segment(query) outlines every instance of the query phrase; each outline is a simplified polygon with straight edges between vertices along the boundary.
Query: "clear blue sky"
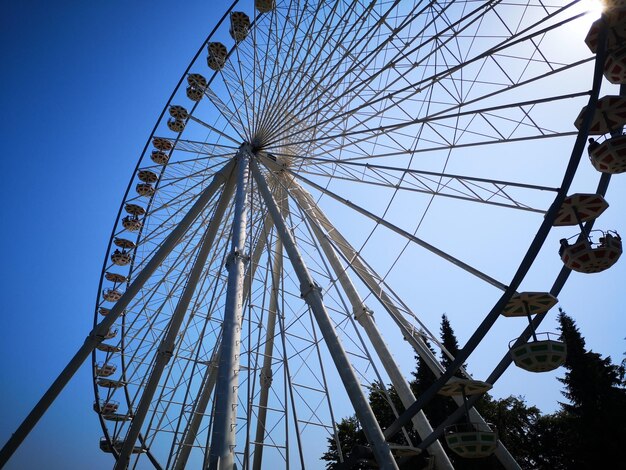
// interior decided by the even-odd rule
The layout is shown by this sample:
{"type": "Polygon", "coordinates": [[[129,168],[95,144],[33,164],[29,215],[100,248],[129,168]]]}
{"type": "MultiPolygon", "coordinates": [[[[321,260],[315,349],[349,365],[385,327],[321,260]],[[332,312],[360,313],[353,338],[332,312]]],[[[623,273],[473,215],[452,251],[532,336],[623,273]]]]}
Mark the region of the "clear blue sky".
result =
{"type": "MultiPolygon", "coordinates": [[[[152,1],[95,3],[74,1],[46,2],[25,1],[4,3],[0,20],[2,131],[2,182],[0,189],[2,218],[0,278],[4,284],[0,321],[0,412],[0,440],[3,444],[85,338],[90,329],[102,260],[121,198],[143,146],[174,85],[227,2],[219,1],[168,2],[152,1]]],[[[90,368],[86,363],[11,461],[7,468],[94,469],[111,467],[111,457],[97,450],[101,429],[92,408],[93,396],[90,368]]],[[[626,259],[612,270],[592,277],[575,273],[560,298],[562,307],[576,319],[589,347],[620,362],[626,349],[626,322],[623,312],[626,259]]],[[[554,378],[563,372],[540,377],[509,371],[494,391],[495,395],[521,394],[548,412],[556,408],[561,386],[554,378]]],[[[598,226],[626,231],[626,176],[617,176],[607,198],[612,205],[598,226]]],[[[453,322],[462,341],[472,332],[453,322]]],[[[482,371],[478,360],[470,359],[470,370],[482,371]]],[[[501,340],[504,345],[516,335],[509,329],[501,340]]],[[[448,312],[455,321],[463,312],[448,312]]]]}
{"type": "MultiPolygon", "coordinates": [[[[3,2],[0,22],[2,130],[3,149],[2,162],[2,260],[0,276],[4,283],[5,301],[0,309],[1,340],[0,345],[0,439],[3,444],[81,343],[91,328],[95,298],[104,253],[123,193],[146,140],[175,84],[214,23],[217,13],[223,13],[225,2],[204,1],[184,2],[184,6],[164,1],[113,2],[97,3],[74,1],[48,2],[3,2]]],[[[110,468],[112,459],[98,450],[100,427],[94,411],[90,368],[86,363],[12,460],[8,468],[91,469],[110,468]]]]}

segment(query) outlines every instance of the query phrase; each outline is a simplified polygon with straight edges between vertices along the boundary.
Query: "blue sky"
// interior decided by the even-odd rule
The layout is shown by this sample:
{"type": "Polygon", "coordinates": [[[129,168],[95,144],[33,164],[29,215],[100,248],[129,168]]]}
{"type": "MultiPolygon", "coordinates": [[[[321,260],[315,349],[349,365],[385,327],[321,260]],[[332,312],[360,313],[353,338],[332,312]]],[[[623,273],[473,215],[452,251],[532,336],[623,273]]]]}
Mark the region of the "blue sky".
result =
{"type": "MultiPolygon", "coordinates": [[[[152,127],[179,78],[226,2],[186,2],[183,7],[166,1],[112,2],[97,4],[86,2],[30,2],[4,3],[0,28],[2,67],[2,161],[4,170],[0,190],[3,227],[1,273],[4,297],[0,311],[0,378],[1,442],[5,441],[79,346],[91,328],[93,307],[103,258],[112,225],[129,178],[152,127]]],[[[110,468],[111,458],[96,448],[102,431],[91,408],[93,400],[90,368],[84,365],[6,468],[110,468]]],[[[589,347],[620,362],[626,349],[626,325],[623,308],[626,261],[613,269],[591,277],[575,273],[560,297],[562,307],[575,317],[589,347]]],[[[559,372],[542,377],[530,376],[511,370],[493,392],[497,396],[521,394],[548,412],[556,408],[560,395],[559,372]]],[[[623,177],[616,176],[607,196],[611,206],[597,226],[625,230],[626,197],[623,177]]],[[[470,334],[458,322],[463,312],[449,312],[462,343],[470,334]]],[[[483,370],[470,358],[470,370],[483,370]]],[[[514,336],[502,338],[504,344],[514,336]]]]}
{"type": "MultiPolygon", "coordinates": [[[[186,8],[176,7],[170,2],[29,2],[4,3],[0,29],[2,66],[2,133],[4,144],[2,188],[2,257],[1,276],[9,293],[0,313],[2,336],[0,371],[2,420],[0,438],[3,444],[85,338],[92,325],[94,303],[104,253],[119,204],[146,139],[180,75],[208,33],[217,12],[223,11],[221,2],[187,2],[186,8]]],[[[90,368],[86,363],[12,460],[8,468],[110,468],[111,459],[97,448],[101,430],[94,411],[90,368]]]]}

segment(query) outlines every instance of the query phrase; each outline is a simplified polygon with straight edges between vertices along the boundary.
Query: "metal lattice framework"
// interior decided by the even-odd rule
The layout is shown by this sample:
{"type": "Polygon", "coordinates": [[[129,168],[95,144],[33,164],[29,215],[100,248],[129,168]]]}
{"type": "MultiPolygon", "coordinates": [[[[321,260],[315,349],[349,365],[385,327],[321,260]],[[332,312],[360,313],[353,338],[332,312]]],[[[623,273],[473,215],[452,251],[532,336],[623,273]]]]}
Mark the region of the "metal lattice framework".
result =
{"type": "MultiPolygon", "coordinates": [[[[115,456],[117,468],[234,468],[316,466],[329,438],[338,442],[336,424],[351,405],[382,469],[396,466],[386,439],[411,420],[438,468],[452,468],[421,408],[475,348],[519,286],[538,253],[577,168],[585,136],[571,125],[580,108],[596,99],[598,86],[592,84],[594,56],[573,33],[586,18],[578,2],[529,0],[489,1],[301,1],[235,2],[217,24],[179,82],[143,152],[120,209],[102,273],[92,335],[64,373],[66,377],[92,353],[96,410],[105,434],[100,447],[115,456]],[[425,342],[443,348],[430,330],[462,284],[481,301],[464,307],[484,320],[447,372],[425,342]],[[366,400],[374,384],[392,384],[408,410],[384,435],[366,400]],[[406,363],[397,364],[392,354],[419,354],[441,380],[423,396],[415,398],[406,380],[406,363]]],[[[500,445],[495,453],[506,468],[518,468],[507,449],[500,445]]],[[[488,382],[494,383],[511,361],[505,358],[488,382]]],[[[562,272],[553,289],[557,293],[568,274],[562,272]]],[[[473,408],[472,421],[485,423],[473,408]]]]}

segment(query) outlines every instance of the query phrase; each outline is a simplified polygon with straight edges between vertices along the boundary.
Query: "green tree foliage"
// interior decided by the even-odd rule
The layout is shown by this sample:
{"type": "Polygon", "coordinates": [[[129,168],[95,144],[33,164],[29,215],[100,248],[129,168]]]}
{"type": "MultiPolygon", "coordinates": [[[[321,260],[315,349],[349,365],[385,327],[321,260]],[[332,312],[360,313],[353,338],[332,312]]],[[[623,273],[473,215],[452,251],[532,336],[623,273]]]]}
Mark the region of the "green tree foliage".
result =
{"type": "MultiPolygon", "coordinates": [[[[456,409],[456,405],[452,399],[437,394],[425,407],[424,412],[429,420],[433,428],[442,423],[450,413],[456,409]]],[[[435,381],[436,377],[424,359],[418,355],[415,356],[417,366],[415,370],[412,374],[414,379],[410,384],[413,393],[417,398],[426,391],[435,381]]],[[[435,357],[435,353],[426,337],[422,334],[422,339],[426,345],[432,352],[435,357]]]]}
{"type": "MultiPolygon", "coordinates": [[[[356,416],[352,416],[347,418],[343,418],[337,425],[337,433],[338,439],[341,444],[341,450],[344,457],[348,455],[359,445],[365,445],[367,442],[364,433],[356,416]]],[[[337,442],[334,438],[329,438],[329,450],[320,458],[328,462],[326,466],[329,469],[335,469],[338,462],[340,462],[339,450],[337,442]]],[[[355,470],[359,470],[367,468],[364,463],[356,463],[351,467],[355,470]]]]}
{"type": "MultiPolygon", "coordinates": [[[[624,459],[622,449],[626,441],[626,414],[625,363],[614,365],[609,357],[605,358],[592,351],[587,351],[585,341],[572,318],[560,310],[559,320],[561,333],[568,350],[564,377],[559,379],[565,386],[563,394],[568,401],[561,404],[561,411],[543,416],[536,407],[527,405],[522,397],[494,399],[486,393],[475,406],[485,420],[495,425],[502,442],[524,470],[569,470],[607,468],[619,468],[624,459]]],[[[371,387],[369,402],[383,429],[394,421],[396,414],[404,410],[394,389],[375,382],[371,387]]],[[[338,426],[339,436],[344,454],[348,455],[356,448],[355,455],[361,455],[367,443],[356,417],[342,419],[338,426]]],[[[451,398],[436,396],[423,410],[434,428],[441,423],[458,407],[451,398]]],[[[424,360],[416,355],[416,366],[410,386],[417,397],[431,386],[436,378],[424,360]]],[[[459,458],[443,445],[457,470],[502,469],[495,457],[475,460],[459,458]]],[[[442,344],[454,356],[459,352],[459,345],[448,318],[443,315],[440,332],[442,344]]],[[[327,468],[334,469],[340,460],[335,439],[329,439],[329,449],[321,459],[328,461],[327,468]]],[[[401,469],[422,469],[427,461],[423,458],[399,462],[401,469]]],[[[406,434],[397,434],[395,443],[407,444],[406,436],[415,444],[421,441],[411,427],[406,434]]],[[[366,457],[354,460],[353,469],[370,468],[372,461],[366,457]]],[[[452,361],[443,354],[441,360],[446,367],[452,361]]],[[[432,349],[427,340],[423,338],[427,346],[432,349]]]]}
{"type": "Polygon", "coordinates": [[[572,460],[569,468],[577,469],[596,468],[610,468],[603,465],[612,465],[623,460],[623,447],[626,440],[626,391],[623,387],[624,368],[613,364],[610,357],[603,358],[600,354],[585,349],[586,344],[573,319],[560,309],[559,320],[562,337],[567,346],[566,372],[564,377],[559,379],[565,386],[563,394],[570,402],[561,404],[563,412],[560,416],[563,428],[567,430],[568,439],[563,442],[563,454],[570,456],[572,460]]]}
{"type": "Polygon", "coordinates": [[[486,421],[495,426],[500,440],[514,457],[523,469],[535,469],[535,457],[533,450],[537,440],[535,433],[535,428],[541,417],[540,410],[533,406],[528,406],[522,397],[509,396],[501,399],[494,399],[486,393],[477,404],[477,409],[486,421]]]}
{"type": "MultiPolygon", "coordinates": [[[[445,313],[442,316],[440,328],[440,333],[441,343],[444,347],[453,357],[457,356],[460,349],[456,336],[445,313]]],[[[441,355],[441,361],[444,367],[448,367],[452,361],[442,350],[441,355]]]]}

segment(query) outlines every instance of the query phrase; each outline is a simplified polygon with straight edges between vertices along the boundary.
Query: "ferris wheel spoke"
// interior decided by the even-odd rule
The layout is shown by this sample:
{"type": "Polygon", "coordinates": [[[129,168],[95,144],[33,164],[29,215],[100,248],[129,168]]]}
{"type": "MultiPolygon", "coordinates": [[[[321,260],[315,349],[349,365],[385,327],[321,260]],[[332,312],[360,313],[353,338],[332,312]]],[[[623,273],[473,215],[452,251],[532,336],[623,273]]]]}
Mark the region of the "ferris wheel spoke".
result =
{"type": "MultiPolygon", "coordinates": [[[[340,66],[350,59],[354,50],[365,38],[369,38],[370,41],[374,39],[373,29],[365,31],[361,36],[354,34],[347,45],[343,34],[336,39],[337,50],[341,49],[342,53],[337,61],[325,61],[333,67],[322,69],[320,76],[332,76],[333,73],[338,71],[340,66]]],[[[350,74],[357,75],[353,72],[345,72],[332,83],[325,85],[324,96],[333,97],[334,93],[350,74]]],[[[372,28],[379,28],[386,24],[385,19],[394,8],[398,2],[394,2],[380,17],[372,28]]],[[[374,50],[368,53],[367,57],[372,57],[384,47],[390,39],[384,39],[381,45],[377,46],[374,50]]],[[[369,10],[359,17],[354,23],[356,27],[359,21],[366,20],[373,10],[369,10]]],[[[294,107],[302,112],[308,108],[300,106],[305,102],[302,100],[295,103],[294,107]]],[[[321,109],[329,106],[328,102],[319,101],[317,104],[321,109]]],[[[315,101],[309,101],[309,107],[315,101]]],[[[305,116],[303,120],[307,119],[311,116],[305,116]]],[[[373,8],[373,3],[369,5],[373,8]]],[[[356,66],[360,65],[357,62],[356,66]]]]}
{"type": "MultiPolygon", "coordinates": [[[[520,110],[523,116],[527,116],[526,107],[549,103],[556,101],[563,101],[589,95],[588,91],[580,92],[501,105],[450,114],[445,114],[441,112],[409,121],[384,125],[373,128],[366,127],[365,123],[373,117],[369,117],[361,123],[363,127],[359,129],[345,130],[339,133],[293,142],[293,145],[321,142],[334,142],[338,144],[348,138],[351,144],[368,141],[374,137],[383,136],[391,132],[397,132],[402,129],[417,125],[426,125],[436,132],[435,136],[444,141],[440,147],[434,149],[458,146],[472,146],[496,142],[509,142],[524,139],[547,137],[555,137],[576,134],[572,132],[555,131],[539,127],[532,121],[525,123],[524,128],[536,129],[538,135],[526,135],[515,137],[511,135],[501,138],[498,134],[497,125],[490,124],[492,129],[496,129],[495,134],[485,134],[482,126],[480,132],[465,129],[463,134],[477,137],[488,138],[477,142],[460,143],[447,141],[445,137],[445,132],[437,134],[435,124],[444,129],[456,130],[457,126],[452,123],[447,125],[446,120],[454,120],[464,117],[469,118],[467,126],[473,125],[473,118],[478,116],[485,122],[490,123],[495,118],[506,121],[515,121],[507,116],[494,114],[496,112],[515,110],[520,110]],[[352,140],[353,136],[358,139],[352,140]]],[[[446,111],[454,112],[454,110],[469,103],[464,103],[459,106],[455,106],[446,111]]],[[[521,123],[513,130],[521,134],[521,123]]],[[[276,145],[268,145],[267,149],[274,149],[276,145]]]]}
{"type": "Polygon", "coordinates": [[[334,331],[329,317],[315,284],[301,258],[292,236],[284,223],[274,200],[255,162],[251,159],[252,174],[264,199],[276,227],[302,286],[302,294],[311,307],[324,337],[331,351],[333,360],[342,379],[346,385],[346,389],[358,415],[368,440],[372,444],[377,460],[380,464],[394,468],[395,463],[384,440],[380,440],[381,430],[362,392],[359,388],[357,380],[343,349],[334,331]]]}
{"type": "Polygon", "coordinates": [[[120,452],[115,468],[126,469],[136,441],[166,365],[171,358],[177,336],[194,293],[215,238],[223,215],[230,200],[230,196],[234,189],[232,177],[227,183],[221,197],[203,240],[183,291],[169,321],[169,326],[156,355],[149,379],[145,386],[130,427],[124,440],[124,444],[120,452]]]}
{"type": "Polygon", "coordinates": [[[449,254],[422,240],[416,236],[402,229],[382,218],[375,215],[362,207],[357,205],[327,189],[302,176],[301,174],[290,172],[291,175],[302,181],[324,194],[342,203],[348,207],[369,218],[378,224],[384,226],[408,240],[412,241],[420,246],[486,282],[501,290],[506,290],[507,286],[477,269],[465,263],[449,254]]]}
{"type": "MultiPolygon", "coordinates": [[[[319,95],[319,87],[324,87],[324,93],[328,94],[327,85],[320,85],[324,78],[328,77],[330,72],[338,70],[337,68],[346,58],[353,47],[361,42],[367,36],[367,32],[360,34],[352,34],[357,31],[356,26],[371,16],[373,12],[369,11],[348,22],[353,25],[346,29],[346,21],[340,21],[343,25],[341,30],[334,42],[335,46],[331,48],[331,54],[336,53],[340,55],[338,60],[330,60],[330,57],[322,56],[318,53],[314,59],[308,61],[309,65],[305,71],[300,74],[307,78],[299,83],[305,85],[293,89],[292,95],[288,99],[292,100],[297,98],[306,99],[310,93],[306,92],[304,87],[309,87],[311,82],[319,95]],[[348,52],[341,53],[340,48],[349,48],[348,52]],[[322,58],[326,59],[320,64],[317,62],[322,58]],[[318,79],[314,77],[321,77],[318,79]]],[[[302,106],[298,103],[290,106],[294,109],[298,110],[295,114],[301,113],[302,106]]],[[[324,50],[326,48],[320,47],[319,52],[324,50]]],[[[351,8],[346,13],[350,13],[351,8]]],[[[301,61],[301,65],[306,64],[301,61]]]]}
{"type": "MultiPolygon", "coordinates": [[[[446,178],[471,183],[485,183],[508,187],[513,187],[539,191],[557,192],[559,188],[533,184],[487,178],[483,178],[465,175],[450,174],[446,173],[422,170],[406,167],[400,167],[388,165],[381,165],[373,163],[362,163],[349,160],[331,160],[326,158],[303,156],[296,156],[292,154],[281,154],[280,155],[301,159],[318,163],[322,166],[354,167],[364,169],[359,171],[359,174],[363,174],[363,170],[370,171],[389,177],[391,172],[406,175],[413,175],[417,178],[421,176],[446,178]]],[[[386,158],[393,155],[394,156],[415,153],[415,149],[407,152],[398,152],[391,154],[373,155],[368,158],[386,158]]]]}
{"type": "MultiPolygon", "coordinates": [[[[415,397],[402,373],[397,365],[373,319],[373,312],[366,306],[349,277],[339,258],[329,242],[322,232],[316,221],[312,216],[313,208],[309,206],[299,208],[308,219],[318,241],[336,276],[347,295],[356,319],[365,331],[388,374],[404,406],[408,406],[415,401],[415,397]]],[[[440,443],[436,441],[429,447],[429,451],[435,455],[441,467],[451,470],[452,466],[440,443]]],[[[414,417],[413,422],[421,438],[425,439],[432,431],[432,427],[423,413],[414,417]]]]}
{"type": "MultiPolygon", "coordinates": [[[[456,148],[464,148],[476,146],[485,145],[492,143],[513,142],[542,138],[569,136],[577,134],[571,131],[567,132],[556,132],[553,134],[545,134],[522,106],[518,106],[522,113],[522,116],[532,123],[529,127],[534,127],[539,130],[539,134],[534,136],[523,136],[516,138],[510,138],[498,140],[494,138],[487,140],[468,143],[457,143],[453,145],[448,144],[444,146],[421,147],[410,152],[428,152],[456,148]]],[[[528,85],[540,79],[545,78],[559,72],[568,70],[574,67],[587,63],[591,59],[587,59],[573,64],[568,65],[556,70],[537,77],[533,77],[510,87],[495,91],[464,103],[464,107],[492,97],[507,91],[511,91],[515,87],[528,85]]],[[[458,111],[456,107],[448,108],[447,109],[435,112],[431,115],[417,121],[413,119],[410,122],[401,124],[404,127],[421,122],[423,125],[430,122],[433,118],[440,119],[447,119],[442,113],[449,112],[458,111]]],[[[315,147],[322,148],[324,145],[324,138],[320,138],[315,147]]],[[[587,95],[588,91],[575,94],[571,94],[571,98],[587,95]]],[[[512,107],[511,106],[501,106],[498,110],[505,110],[512,107]]],[[[342,140],[339,140],[335,137],[338,141],[336,145],[339,148],[342,144],[342,140]]],[[[450,114],[449,119],[456,118],[456,115],[450,114]]],[[[358,141],[364,141],[369,140],[367,136],[358,141]]],[[[310,143],[309,138],[306,141],[296,142],[296,144],[305,142],[310,143]]],[[[394,130],[390,127],[384,130],[387,132],[394,130]]],[[[377,132],[376,136],[384,135],[385,133],[377,132]]],[[[381,127],[374,126],[374,132],[381,127]]],[[[397,155],[397,153],[389,153],[386,155],[397,155]]],[[[471,117],[472,111],[466,114],[471,117]]],[[[340,138],[345,138],[344,132],[340,138]]],[[[518,125],[514,130],[520,129],[518,125]]],[[[530,105],[533,103],[521,103],[530,105]]],[[[566,96],[561,99],[566,100],[566,96]]],[[[271,145],[267,148],[273,148],[271,145]]]]}
{"type": "MultiPolygon", "coordinates": [[[[391,68],[391,65],[415,52],[415,50],[410,51],[403,55],[405,56],[396,57],[390,61],[384,66],[368,76],[358,78],[360,79],[354,82],[360,87],[369,86],[378,76],[391,68]]],[[[331,94],[325,94],[332,99],[319,105],[320,108],[332,109],[333,105],[340,101],[341,97],[348,95],[356,96],[361,90],[354,87],[346,87],[343,93],[339,97],[335,97],[331,94]]],[[[364,66],[368,64],[367,59],[373,60],[373,58],[377,56],[371,52],[369,55],[363,58],[361,62],[364,66]]],[[[386,87],[384,87],[386,98],[392,98],[394,94],[393,92],[389,92],[389,82],[386,87]]],[[[469,18],[477,12],[483,9],[485,7],[479,7],[464,18],[469,18]]],[[[329,88],[334,90],[333,86],[338,86],[341,82],[340,80],[336,80],[335,85],[331,84],[329,88]]],[[[416,87],[410,84],[405,89],[413,89],[416,87]]],[[[376,105],[376,101],[370,98],[369,102],[376,105]]],[[[304,122],[312,115],[308,115],[303,118],[304,122]]],[[[320,126],[326,123],[322,121],[321,123],[316,123],[320,126]]],[[[453,3],[449,3],[444,9],[450,6],[453,3]]],[[[421,42],[419,48],[424,47],[421,42]]],[[[312,110],[313,115],[317,110],[312,110]]],[[[425,13],[423,9],[421,13],[425,13]]],[[[357,67],[361,64],[357,63],[357,67]]]]}
{"type": "MultiPolygon", "coordinates": [[[[437,378],[446,370],[438,360],[431,349],[425,344],[421,332],[426,332],[429,338],[443,350],[444,349],[437,339],[408,307],[362,259],[360,255],[334,227],[315,203],[311,196],[298,185],[291,185],[291,192],[301,209],[310,217],[320,224],[326,231],[334,249],[343,256],[344,260],[353,270],[369,289],[371,294],[378,300],[400,329],[404,337],[411,345],[415,351],[425,362],[437,378]],[[420,332],[405,318],[405,314],[411,316],[420,326],[420,332]]],[[[516,462],[503,444],[499,442],[498,458],[505,462],[516,462]]],[[[485,419],[472,407],[469,414],[474,422],[485,424],[485,419]]],[[[459,397],[453,397],[459,406],[463,403],[459,397]]],[[[368,312],[363,312],[361,317],[365,318],[368,312]]],[[[463,368],[463,372],[468,378],[470,376],[463,368]]]]}
{"type": "MultiPolygon", "coordinates": [[[[269,101],[269,110],[279,100],[284,103],[288,102],[306,94],[305,90],[309,88],[311,83],[315,84],[319,81],[313,76],[315,69],[319,70],[318,75],[322,76],[332,62],[331,60],[321,60],[329,58],[323,55],[333,38],[331,35],[326,35],[323,42],[320,46],[306,39],[313,34],[309,29],[298,44],[299,49],[295,56],[298,63],[298,69],[286,71],[283,65],[288,61],[283,61],[281,73],[278,75],[289,77],[301,75],[307,78],[298,82],[291,80],[282,80],[269,101]],[[301,51],[304,44],[308,44],[318,50],[313,56],[313,50],[301,51]]],[[[340,36],[343,36],[345,30],[351,22],[346,19],[352,14],[356,5],[352,3],[337,19],[335,24],[341,24],[340,36]]],[[[324,23],[320,26],[320,30],[329,26],[337,12],[338,4],[335,4],[331,11],[324,19],[324,23]]],[[[265,122],[265,127],[275,127],[280,124],[276,115],[269,123],[265,122]]],[[[315,26],[316,15],[310,23],[310,28],[315,26]]],[[[295,34],[289,48],[291,49],[296,42],[295,34]]],[[[356,26],[357,21],[349,27],[353,30],[356,26]]],[[[298,104],[289,107],[298,110],[298,104]]]]}
{"type": "MultiPolygon", "coordinates": [[[[364,103],[349,110],[316,123],[317,127],[322,127],[333,120],[346,118],[349,114],[353,114],[366,108],[371,108],[380,103],[387,103],[384,110],[388,110],[392,107],[397,106],[421,93],[423,86],[433,86],[447,77],[453,78],[455,73],[466,68],[474,62],[481,61],[494,56],[509,48],[512,48],[536,36],[552,30],[561,25],[563,21],[555,25],[551,25],[539,31],[535,31],[514,40],[508,38],[497,45],[456,66],[446,68],[432,76],[389,92],[390,83],[383,91],[378,93],[380,97],[372,97],[364,103]]],[[[506,91],[511,87],[507,83],[499,86],[500,89],[491,93],[506,91]]],[[[311,130],[310,127],[295,131],[293,135],[311,130]]],[[[534,25],[517,34],[521,36],[526,32],[532,30],[534,25]]],[[[529,79],[514,85],[519,86],[535,80],[529,79]]],[[[322,105],[327,109],[332,108],[331,103],[327,102],[322,105]]],[[[572,21],[581,15],[576,15],[564,21],[572,21]]],[[[545,75],[551,75],[557,72],[550,69],[545,75]]],[[[369,81],[364,80],[360,82],[361,86],[369,81]]],[[[563,66],[563,70],[569,69],[571,66],[563,66]]],[[[269,142],[267,146],[271,147],[274,142],[269,142]]],[[[388,129],[395,128],[391,124],[388,129]]],[[[539,24],[546,20],[542,19],[539,24]]],[[[475,102],[478,98],[470,102],[475,102]]],[[[339,100],[335,97],[334,101],[339,100]]],[[[452,105],[451,109],[456,108],[452,105]]]]}
{"type": "MultiPolygon", "coordinates": [[[[208,87],[204,90],[204,94],[214,106],[223,119],[236,134],[237,139],[231,136],[229,140],[236,142],[238,137],[239,141],[246,141],[245,132],[245,127],[238,114],[233,112],[224,104],[210,87],[208,87]]],[[[216,128],[196,116],[190,115],[189,120],[198,124],[214,132],[216,131],[216,128]]],[[[218,134],[224,136],[225,132],[223,130],[218,134]]]]}
{"type": "Polygon", "coordinates": [[[344,176],[337,173],[330,174],[322,171],[314,171],[302,169],[300,173],[309,175],[362,184],[376,186],[388,189],[419,193],[496,206],[539,213],[544,214],[546,210],[521,203],[506,192],[505,186],[501,186],[496,183],[490,183],[491,188],[467,182],[463,178],[457,179],[450,179],[446,183],[436,178],[416,178],[412,181],[403,180],[405,175],[401,175],[396,179],[391,180],[390,175],[384,175],[376,174],[365,180],[365,174],[352,174],[344,176]]]}

